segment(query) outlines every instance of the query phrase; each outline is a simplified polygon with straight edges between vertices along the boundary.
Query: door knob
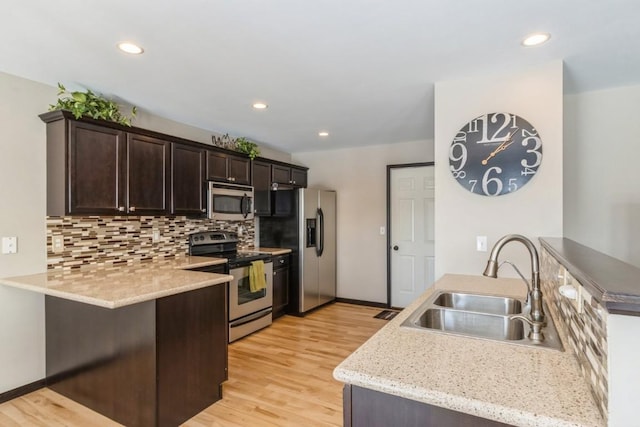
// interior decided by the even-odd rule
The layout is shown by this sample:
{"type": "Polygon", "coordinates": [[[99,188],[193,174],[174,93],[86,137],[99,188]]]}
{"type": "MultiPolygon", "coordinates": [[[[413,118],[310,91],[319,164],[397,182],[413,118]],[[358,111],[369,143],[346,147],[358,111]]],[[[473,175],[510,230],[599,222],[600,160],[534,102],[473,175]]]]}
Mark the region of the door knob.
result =
{"type": "Polygon", "coordinates": [[[394,247],[393,245],[393,250],[398,251],[399,249],[399,248],[396,244],[394,247]]]}

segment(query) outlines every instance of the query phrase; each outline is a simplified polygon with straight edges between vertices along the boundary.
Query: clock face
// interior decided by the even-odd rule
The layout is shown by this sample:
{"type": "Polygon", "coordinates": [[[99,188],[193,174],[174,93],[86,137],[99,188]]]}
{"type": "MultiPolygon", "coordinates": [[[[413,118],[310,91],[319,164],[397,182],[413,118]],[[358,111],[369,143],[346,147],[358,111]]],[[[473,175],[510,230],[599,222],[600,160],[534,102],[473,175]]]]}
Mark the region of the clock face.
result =
{"type": "Polygon", "coordinates": [[[449,162],[452,176],[468,191],[485,196],[498,196],[514,192],[529,182],[537,172],[542,160],[542,142],[537,130],[526,120],[514,114],[499,112],[482,115],[472,120],[459,130],[452,142],[449,152],[449,162]]]}

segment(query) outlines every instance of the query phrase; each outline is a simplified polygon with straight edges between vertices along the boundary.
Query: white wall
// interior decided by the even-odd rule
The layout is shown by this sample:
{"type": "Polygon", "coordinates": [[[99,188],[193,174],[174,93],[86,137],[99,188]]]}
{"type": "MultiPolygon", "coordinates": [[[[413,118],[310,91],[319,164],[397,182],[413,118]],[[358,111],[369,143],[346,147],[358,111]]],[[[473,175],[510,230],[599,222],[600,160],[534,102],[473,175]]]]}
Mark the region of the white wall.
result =
{"type": "MultiPolygon", "coordinates": [[[[46,183],[45,125],[37,115],[47,111],[48,105],[54,101],[57,92],[55,88],[5,74],[0,72],[0,201],[0,236],[16,236],[18,240],[18,254],[0,255],[0,277],[4,277],[42,272],[46,269],[45,227],[46,183]]],[[[42,379],[45,375],[44,352],[44,299],[42,295],[0,286],[0,393],[42,379]]]]}
{"type": "Polygon", "coordinates": [[[565,97],[565,114],[564,175],[565,187],[564,210],[564,233],[566,237],[634,265],[640,268],[640,198],[638,164],[640,153],[640,121],[637,116],[640,109],[640,85],[584,93],[565,97]]]}
{"type": "Polygon", "coordinates": [[[398,144],[293,154],[293,161],[309,167],[309,186],[337,190],[337,297],[383,303],[387,303],[386,262],[386,237],[379,234],[380,226],[386,226],[386,165],[433,161],[433,141],[418,141],[398,144]]]}
{"type": "MultiPolygon", "coordinates": [[[[558,61],[518,74],[484,76],[466,80],[439,82],[435,88],[436,255],[436,279],[445,273],[481,274],[486,264],[488,253],[477,252],[475,248],[476,235],[488,236],[489,249],[503,235],[513,233],[524,234],[536,243],[539,236],[562,236],[563,128],[563,64],[558,61]],[[449,169],[448,153],[453,136],[466,123],[477,116],[498,111],[512,112],[526,119],[536,128],[543,141],[543,160],[535,177],[515,193],[496,197],[486,197],[470,193],[456,182],[449,169]]],[[[517,244],[508,245],[500,258],[514,261],[525,275],[529,275],[529,258],[524,246],[517,244]]],[[[506,267],[499,273],[503,276],[513,276],[512,271],[506,267]]]]}
{"type": "MultiPolygon", "coordinates": [[[[151,114],[144,111],[139,111],[132,123],[133,126],[145,129],[148,129],[174,136],[206,144],[212,144],[212,135],[220,136],[221,134],[217,132],[194,127],[151,114]]],[[[259,144],[260,156],[271,159],[286,162],[291,162],[291,155],[287,153],[268,147],[263,144],[259,144]]],[[[124,111],[129,111],[125,108],[124,111]]]]}

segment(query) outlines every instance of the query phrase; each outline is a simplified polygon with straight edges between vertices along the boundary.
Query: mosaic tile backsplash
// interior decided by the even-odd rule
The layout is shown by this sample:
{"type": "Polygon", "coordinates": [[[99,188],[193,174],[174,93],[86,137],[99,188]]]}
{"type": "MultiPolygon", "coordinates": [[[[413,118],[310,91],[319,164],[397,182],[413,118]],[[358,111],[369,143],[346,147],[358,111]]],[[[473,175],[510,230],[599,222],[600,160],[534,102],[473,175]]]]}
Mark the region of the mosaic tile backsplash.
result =
{"type": "Polygon", "coordinates": [[[608,374],[607,369],[608,363],[607,354],[608,350],[606,320],[607,312],[554,257],[549,254],[543,247],[541,257],[541,285],[549,310],[553,311],[554,317],[562,319],[557,326],[563,329],[570,342],[564,344],[566,351],[573,351],[580,365],[582,373],[589,385],[594,398],[603,417],[608,419],[608,374]],[[560,294],[560,287],[565,285],[572,286],[578,290],[578,297],[575,301],[560,294]]]}
{"type": "Polygon", "coordinates": [[[47,217],[47,269],[52,270],[68,270],[107,265],[121,265],[179,257],[188,255],[188,235],[193,232],[212,230],[226,230],[238,233],[238,227],[242,226],[243,231],[238,244],[243,247],[253,246],[255,241],[255,226],[253,220],[243,221],[223,221],[182,217],[154,217],[148,216],[134,217],[126,216],[104,217],[96,216],[74,217],[47,217]],[[52,236],[62,236],[64,243],[64,251],[57,253],[53,253],[52,236]],[[153,242],[153,230],[160,231],[160,241],[153,242]]]}

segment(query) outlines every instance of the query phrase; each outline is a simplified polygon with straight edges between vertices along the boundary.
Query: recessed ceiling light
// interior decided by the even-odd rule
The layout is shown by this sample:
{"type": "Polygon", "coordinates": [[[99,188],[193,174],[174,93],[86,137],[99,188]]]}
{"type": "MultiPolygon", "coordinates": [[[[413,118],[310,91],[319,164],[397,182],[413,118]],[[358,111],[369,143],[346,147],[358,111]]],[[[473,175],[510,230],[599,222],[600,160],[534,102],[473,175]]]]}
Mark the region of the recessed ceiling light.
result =
{"type": "Polygon", "coordinates": [[[550,39],[550,34],[546,33],[535,33],[528,36],[522,41],[522,45],[528,47],[537,46],[544,43],[550,39]]]}
{"type": "Polygon", "coordinates": [[[117,45],[117,47],[122,51],[131,54],[141,54],[145,51],[141,47],[133,43],[129,42],[122,42],[117,45]]]}
{"type": "Polygon", "coordinates": [[[322,137],[326,137],[329,136],[329,133],[325,131],[322,131],[318,132],[318,135],[322,137]]]}
{"type": "Polygon", "coordinates": [[[254,110],[255,109],[265,109],[269,106],[265,103],[259,102],[255,103],[253,105],[254,110]]]}

